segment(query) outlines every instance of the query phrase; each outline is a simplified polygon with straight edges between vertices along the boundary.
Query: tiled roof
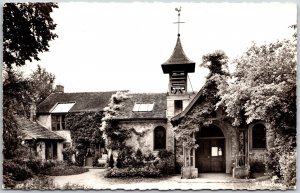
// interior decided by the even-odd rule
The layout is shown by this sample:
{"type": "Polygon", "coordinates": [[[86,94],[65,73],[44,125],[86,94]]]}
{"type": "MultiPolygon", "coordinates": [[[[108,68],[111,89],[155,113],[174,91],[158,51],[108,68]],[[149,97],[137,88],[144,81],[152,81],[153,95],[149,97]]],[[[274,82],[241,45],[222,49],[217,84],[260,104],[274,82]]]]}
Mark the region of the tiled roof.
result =
{"type": "Polygon", "coordinates": [[[182,47],[179,35],[177,39],[176,45],[172,54],[170,58],[164,63],[162,64],[189,64],[193,63],[193,64],[196,62],[191,61],[185,54],[182,47]]]}
{"type": "Polygon", "coordinates": [[[101,111],[107,106],[112,95],[113,94],[117,92],[113,91],[111,92],[94,92],[72,93],[53,93],[47,97],[44,101],[37,106],[37,114],[48,113],[53,108],[56,103],[71,102],[75,102],[75,105],[71,108],[69,112],[76,112],[97,111],[101,111]]]}
{"type": "Polygon", "coordinates": [[[129,95],[129,99],[125,100],[123,104],[123,107],[120,112],[116,117],[116,119],[124,120],[141,119],[166,119],[167,99],[166,101],[167,94],[165,93],[135,93],[133,94],[127,94],[129,95]],[[139,103],[148,104],[154,103],[153,110],[144,112],[133,111],[133,108],[135,103],[139,103]]]}
{"type": "Polygon", "coordinates": [[[64,138],[53,132],[49,130],[35,122],[33,122],[24,117],[15,116],[15,120],[16,119],[19,126],[25,135],[25,139],[29,140],[30,139],[50,140],[57,140],[61,141],[65,140],[64,138]]]}

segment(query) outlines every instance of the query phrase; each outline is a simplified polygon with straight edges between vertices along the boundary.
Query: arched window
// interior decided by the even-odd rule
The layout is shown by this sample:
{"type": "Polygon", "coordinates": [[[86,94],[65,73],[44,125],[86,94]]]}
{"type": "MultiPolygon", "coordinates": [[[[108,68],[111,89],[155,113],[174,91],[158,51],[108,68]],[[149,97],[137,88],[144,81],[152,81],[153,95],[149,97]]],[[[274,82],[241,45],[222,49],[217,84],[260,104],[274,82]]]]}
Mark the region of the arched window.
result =
{"type": "Polygon", "coordinates": [[[252,129],[252,148],[266,148],[266,129],[264,125],[262,124],[256,124],[252,129]]]}
{"type": "Polygon", "coordinates": [[[154,129],[154,150],[166,149],[166,131],[164,127],[159,126],[154,129]]]}

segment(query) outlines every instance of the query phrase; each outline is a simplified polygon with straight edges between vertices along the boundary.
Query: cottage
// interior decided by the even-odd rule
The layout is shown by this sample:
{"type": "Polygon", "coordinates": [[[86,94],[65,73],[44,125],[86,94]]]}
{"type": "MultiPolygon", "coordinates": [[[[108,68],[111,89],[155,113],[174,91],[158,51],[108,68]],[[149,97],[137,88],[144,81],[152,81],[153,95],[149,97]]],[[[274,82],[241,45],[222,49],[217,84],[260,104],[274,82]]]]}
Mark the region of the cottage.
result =
{"type": "Polygon", "coordinates": [[[34,156],[36,155],[43,160],[57,160],[62,161],[63,159],[62,150],[65,139],[59,135],[38,124],[35,122],[31,121],[24,117],[16,116],[15,117],[17,123],[20,127],[22,132],[24,135],[23,139],[26,144],[30,147],[30,153],[34,156]]]}
{"type": "MultiPolygon", "coordinates": [[[[72,145],[72,138],[70,128],[67,127],[66,120],[66,116],[72,114],[88,112],[101,112],[106,107],[109,102],[111,95],[116,92],[110,92],[70,93],[64,93],[64,86],[58,85],[54,93],[50,94],[44,101],[37,106],[36,117],[36,122],[43,127],[55,134],[62,137],[65,141],[59,146],[53,147],[56,154],[62,154],[63,149],[72,145]]],[[[97,149],[92,151],[100,152],[101,148],[99,144],[94,145],[97,149]]],[[[91,159],[88,159],[87,164],[91,166],[91,159]]],[[[91,149],[86,156],[91,157],[91,149]]]]}

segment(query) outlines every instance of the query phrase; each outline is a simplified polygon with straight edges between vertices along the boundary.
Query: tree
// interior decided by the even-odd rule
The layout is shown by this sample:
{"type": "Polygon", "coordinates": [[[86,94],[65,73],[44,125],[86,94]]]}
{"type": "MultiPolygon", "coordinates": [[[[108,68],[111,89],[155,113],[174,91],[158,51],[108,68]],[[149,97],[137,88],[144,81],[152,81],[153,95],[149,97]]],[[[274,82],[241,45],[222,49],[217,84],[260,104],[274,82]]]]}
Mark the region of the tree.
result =
{"type": "Polygon", "coordinates": [[[58,36],[53,32],[56,26],[53,21],[50,14],[53,10],[53,8],[58,8],[58,5],[55,3],[5,3],[3,9],[3,58],[4,66],[6,66],[8,71],[12,70],[12,65],[19,66],[24,65],[26,61],[39,60],[38,54],[41,52],[48,51],[49,49],[49,41],[53,40],[58,36]]]}
{"type": "Polygon", "coordinates": [[[238,126],[252,123],[258,120],[265,120],[270,126],[267,130],[268,141],[270,145],[266,153],[268,158],[265,162],[267,170],[272,172],[272,174],[282,178],[284,183],[289,186],[295,185],[296,180],[296,88],[297,60],[297,48],[296,41],[290,40],[283,40],[272,43],[259,46],[254,44],[239,58],[235,60],[236,66],[236,70],[234,74],[234,80],[219,90],[219,96],[221,96],[221,100],[218,104],[225,106],[227,115],[233,119],[233,125],[238,126]]]}
{"type": "Polygon", "coordinates": [[[37,105],[38,104],[41,102],[52,93],[54,89],[54,85],[55,75],[51,73],[47,72],[45,68],[41,68],[41,67],[39,64],[37,68],[30,76],[31,86],[31,94],[33,102],[37,105]]]}
{"type": "Polygon", "coordinates": [[[266,45],[258,46],[255,43],[242,57],[235,60],[236,66],[236,70],[234,74],[235,81],[231,82],[228,87],[223,87],[226,89],[220,90],[219,94],[222,98],[221,104],[225,105],[227,114],[234,119],[233,125],[239,126],[243,122],[240,115],[243,114],[248,125],[249,124],[256,120],[264,120],[278,128],[295,128],[296,124],[296,72],[297,62],[296,64],[297,50],[296,43],[289,40],[284,40],[271,43],[266,45]]]}
{"type": "Polygon", "coordinates": [[[10,159],[20,155],[18,150],[22,147],[21,142],[21,133],[19,127],[14,118],[16,116],[28,116],[29,109],[28,108],[32,101],[30,97],[30,91],[31,85],[30,80],[24,77],[17,67],[24,65],[26,61],[38,60],[38,53],[43,52],[48,50],[49,46],[48,42],[57,37],[57,36],[53,31],[56,26],[50,16],[52,9],[59,7],[54,3],[5,3],[3,9],[3,75],[4,77],[3,84],[3,151],[4,159],[10,159]]]}

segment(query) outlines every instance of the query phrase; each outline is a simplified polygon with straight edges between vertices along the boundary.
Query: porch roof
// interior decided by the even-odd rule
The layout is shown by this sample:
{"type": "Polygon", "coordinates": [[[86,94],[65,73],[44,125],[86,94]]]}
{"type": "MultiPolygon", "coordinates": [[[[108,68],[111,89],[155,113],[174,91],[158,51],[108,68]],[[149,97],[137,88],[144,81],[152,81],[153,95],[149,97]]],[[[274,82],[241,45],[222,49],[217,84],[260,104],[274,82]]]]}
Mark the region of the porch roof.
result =
{"type": "Polygon", "coordinates": [[[21,129],[21,130],[25,135],[24,139],[27,140],[31,140],[33,139],[38,140],[36,139],[43,140],[49,140],[64,141],[65,139],[54,132],[51,131],[42,126],[35,122],[33,122],[24,117],[16,116],[15,117],[17,123],[21,129]]]}

